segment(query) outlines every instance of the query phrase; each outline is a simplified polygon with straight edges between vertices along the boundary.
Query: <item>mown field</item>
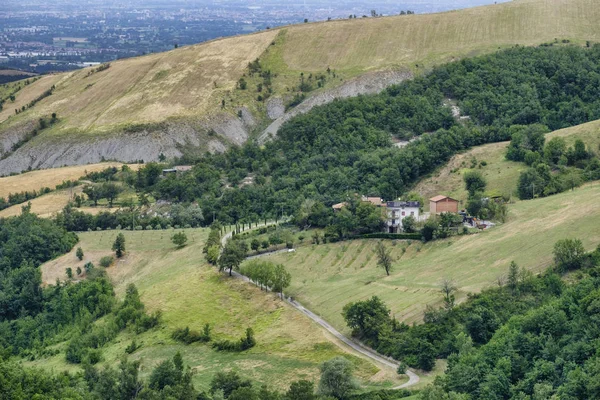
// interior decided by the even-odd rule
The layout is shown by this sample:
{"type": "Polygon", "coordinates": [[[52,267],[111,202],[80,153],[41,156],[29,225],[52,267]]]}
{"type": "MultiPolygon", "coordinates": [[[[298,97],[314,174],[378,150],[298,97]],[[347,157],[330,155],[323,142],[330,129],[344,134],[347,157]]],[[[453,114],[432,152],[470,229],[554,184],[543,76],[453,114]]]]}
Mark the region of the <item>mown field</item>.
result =
{"type": "MultiPolygon", "coordinates": [[[[11,176],[0,177],[0,197],[6,198],[11,193],[38,190],[44,187],[48,187],[53,189],[59,184],[67,180],[76,180],[90,172],[95,172],[103,170],[110,167],[120,167],[124,164],[117,162],[108,162],[93,164],[72,166],[32,171],[11,176]]],[[[129,164],[128,166],[134,170],[136,170],[142,165],[138,164],[129,164]]]]}
{"type": "Polygon", "coordinates": [[[438,285],[444,279],[452,279],[459,288],[458,298],[463,300],[468,292],[476,292],[497,282],[498,277],[505,275],[511,261],[534,272],[539,272],[551,265],[553,244],[562,238],[580,238],[588,249],[595,248],[600,242],[600,206],[597,200],[600,193],[600,183],[596,182],[575,190],[546,198],[520,202],[510,205],[509,220],[504,224],[482,233],[436,241],[424,244],[419,241],[386,241],[394,257],[393,272],[389,277],[376,265],[377,259],[373,251],[377,240],[357,240],[332,244],[300,246],[295,253],[285,253],[269,256],[270,260],[283,264],[291,271],[293,278],[289,293],[310,309],[322,316],[340,330],[348,332],[341,314],[344,304],[377,295],[387,303],[398,320],[409,323],[419,321],[426,306],[442,304],[438,285]]]}
{"type": "MultiPolygon", "coordinates": [[[[332,341],[326,333],[304,316],[286,305],[274,295],[265,293],[251,285],[221,275],[212,267],[205,264],[201,250],[208,231],[201,229],[186,229],[189,245],[178,251],[169,239],[173,231],[126,231],[127,256],[106,270],[115,284],[117,296],[122,296],[128,283],[136,283],[147,309],[163,311],[164,327],[137,336],[127,333],[119,335],[116,342],[104,349],[104,363],[113,365],[124,352],[125,347],[134,339],[143,346],[130,357],[141,361],[143,374],[179,350],[194,372],[194,383],[197,388],[206,389],[214,373],[220,371],[235,370],[244,376],[273,387],[284,388],[292,381],[303,378],[315,380],[318,376],[318,367],[323,361],[342,354],[351,359],[355,365],[361,382],[369,387],[388,387],[402,382],[393,370],[383,370],[367,361],[347,352],[332,341]],[[236,339],[242,336],[248,326],[255,330],[258,345],[245,353],[219,353],[204,344],[182,345],[169,338],[173,329],[187,326],[200,331],[205,323],[210,323],[214,329],[213,337],[236,339]]],[[[43,279],[46,284],[52,284],[58,279],[66,279],[65,270],[68,266],[74,269],[90,260],[97,265],[100,258],[111,253],[110,248],[117,231],[80,233],[80,245],[86,256],[80,263],[73,252],[42,266],[43,279]]],[[[63,354],[47,359],[38,360],[29,364],[47,368],[75,370],[79,368],[65,363],[63,354]]]]}
{"type": "MultiPolygon", "coordinates": [[[[431,176],[422,180],[413,190],[422,195],[425,200],[425,211],[429,209],[428,199],[439,194],[450,196],[460,201],[463,208],[466,204],[468,194],[464,187],[463,174],[473,169],[481,172],[487,181],[486,196],[504,196],[514,201],[519,200],[516,191],[520,172],[528,168],[525,164],[506,160],[505,155],[509,142],[501,142],[476,147],[455,156],[444,166],[431,176]]],[[[572,146],[577,139],[583,140],[588,149],[596,153],[600,152],[600,121],[595,121],[584,124],[552,132],[546,135],[546,142],[555,137],[564,138],[568,146],[572,146]]]]}

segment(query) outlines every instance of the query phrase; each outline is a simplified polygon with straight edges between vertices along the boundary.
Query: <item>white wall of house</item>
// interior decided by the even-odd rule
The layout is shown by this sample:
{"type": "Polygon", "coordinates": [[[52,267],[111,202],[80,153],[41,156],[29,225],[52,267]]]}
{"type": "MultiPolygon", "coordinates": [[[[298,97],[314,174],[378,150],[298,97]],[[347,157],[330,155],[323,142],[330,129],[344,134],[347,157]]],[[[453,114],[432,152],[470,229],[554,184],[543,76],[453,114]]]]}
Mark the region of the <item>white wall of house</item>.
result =
{"type": "Polygon", "coordinates": [[[387,202],[387,231],[393,233],[398,233],[402,231],[402,220],[409,216],[413,216],[416,222],[421,220],[420,211],[420,204],[415,202],[387,202]]]}

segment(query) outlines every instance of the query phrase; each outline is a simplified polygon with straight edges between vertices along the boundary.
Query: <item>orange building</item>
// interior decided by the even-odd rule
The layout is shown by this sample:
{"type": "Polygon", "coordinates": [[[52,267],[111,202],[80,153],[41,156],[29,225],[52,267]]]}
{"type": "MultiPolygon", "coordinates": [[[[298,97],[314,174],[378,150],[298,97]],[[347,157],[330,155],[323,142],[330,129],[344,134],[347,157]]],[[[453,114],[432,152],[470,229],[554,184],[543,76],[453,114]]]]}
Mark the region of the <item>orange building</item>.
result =
{"type": "Polygon", "coordinates": [[[439,214],[444,212],[457,213],[459,207],[459,203],[458,201],[447,196],[439,195],[430,199],[430,214],[439,214]]]}

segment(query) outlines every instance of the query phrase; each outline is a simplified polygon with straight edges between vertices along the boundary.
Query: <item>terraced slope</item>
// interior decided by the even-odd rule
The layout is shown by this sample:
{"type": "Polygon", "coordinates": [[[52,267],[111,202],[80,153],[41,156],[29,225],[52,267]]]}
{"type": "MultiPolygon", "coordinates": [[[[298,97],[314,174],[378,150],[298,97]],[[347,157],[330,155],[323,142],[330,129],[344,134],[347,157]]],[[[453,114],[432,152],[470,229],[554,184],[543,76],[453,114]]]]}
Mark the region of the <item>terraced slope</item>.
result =
{"type": "Polygon", "coordinates": [[[164,53],[113,62],[108,69],[97,72],[92,68],[69,73],[46,76],[18,92],[14,103],[8,103],[0,114],[0,174],[24,169],[96,162],[103,158],[124,161],[156,159],[161,152],[168,156],[180,155],[186,149],[219,151],[231,143],[242,143],[256,127],[283,116],[283,99],[290,96],[289,87],[297,82],[301,73],[324,73],[328,67],[336,72],[335,78],[330,78],[323,89],[312,94],[316,97],[322,96],[319,102],[379,89],[383,86],[405,78],[405,74],[388,74],[400,71],[421,71],[434,64],[517,44],[532,45],[559,39],[579,43],[600,41],[600,11],[594,0],[517,0],[508,3],[439,14],[373,18],[297,25],[250,35],[221,39],[164,53]],[[245,73],[248,62],[262,58],[264,67],[275,73],[271,102],[258,102],[254,85],[245,91],[235,89],[237,81],[245,73]],[[11,152],[11,148],[33,130],[38,119],[56,112],[60,121],[11,152]],[[53,93],[17,116],[14,111],[33,101],[54,85],[53,93]],[[341,85],[346,89],[331,92],[341,85]]]}

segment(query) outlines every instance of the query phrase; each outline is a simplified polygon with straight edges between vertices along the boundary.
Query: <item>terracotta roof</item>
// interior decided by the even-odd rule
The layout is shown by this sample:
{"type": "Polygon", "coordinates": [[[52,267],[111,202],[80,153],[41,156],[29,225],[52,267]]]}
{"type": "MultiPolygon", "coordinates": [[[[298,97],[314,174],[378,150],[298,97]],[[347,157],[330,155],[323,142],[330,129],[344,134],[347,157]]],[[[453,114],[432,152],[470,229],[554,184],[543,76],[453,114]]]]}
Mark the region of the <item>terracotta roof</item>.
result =
{"type": "Polygon", "coordinates": [[[342,209],[345,205],[346,207],[346,203],[344,202],[342,203],[335,204],[331,207],[334,209],[342,209]]]}
{"type": "Polygon", "coordinates": [[[458,201],[447,196],[442,195],[438,195],[430,199],[430,201],[437,202],[447,199],[454,201],[458,201]]]}
{"type": "Polygon", "coordinates": [[[376,206],[381,206],[383,202],[381,198],[377,197],[367,197],[366,200],[364,198],[363,201],[369,202],[376,206]]]}

